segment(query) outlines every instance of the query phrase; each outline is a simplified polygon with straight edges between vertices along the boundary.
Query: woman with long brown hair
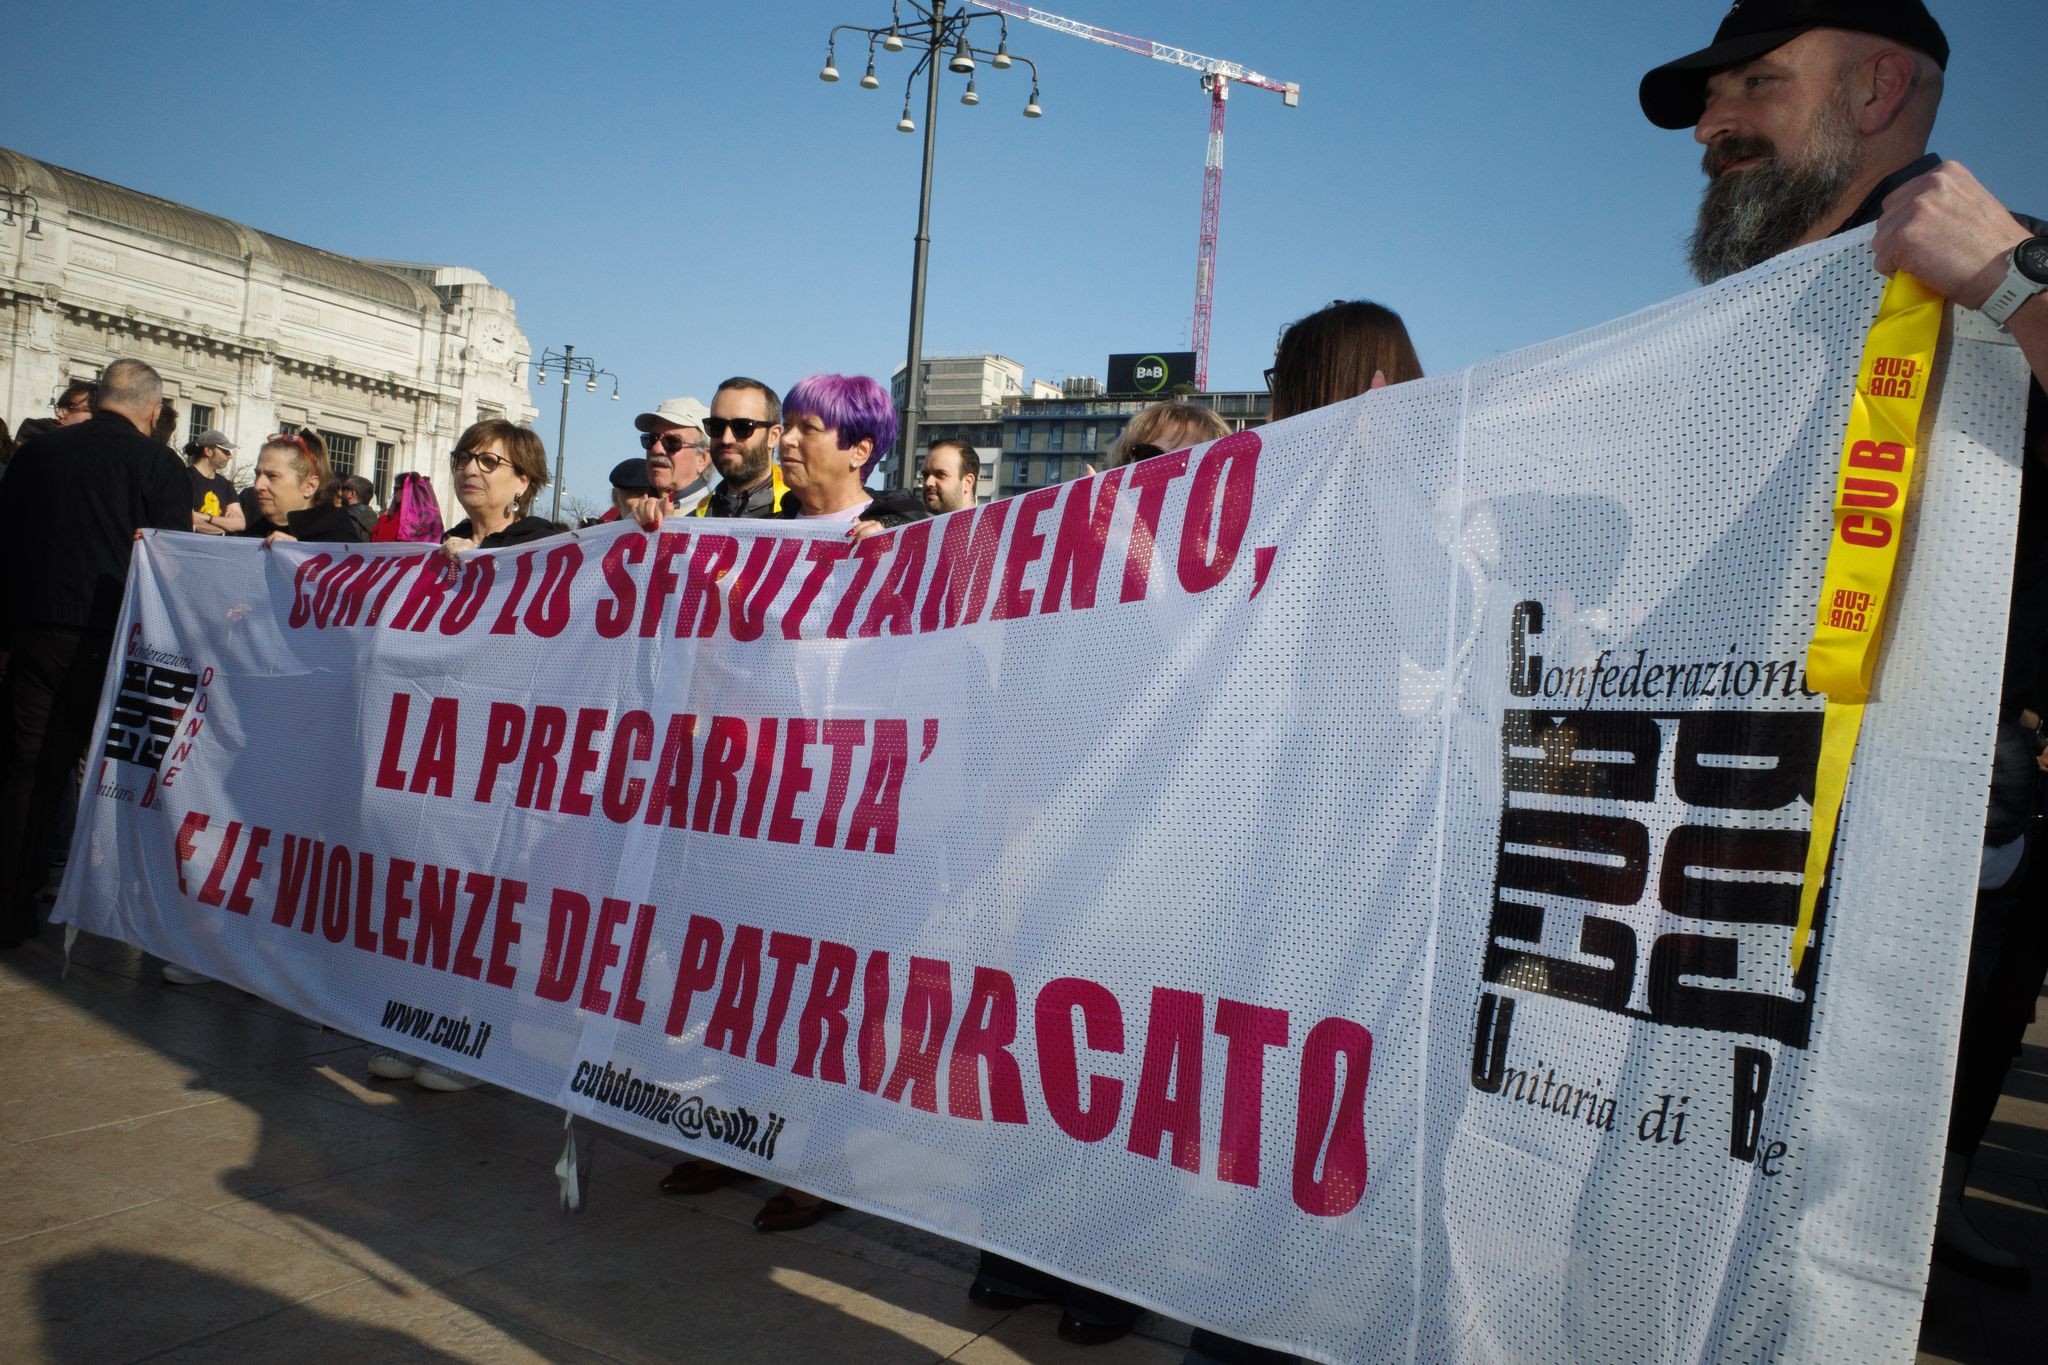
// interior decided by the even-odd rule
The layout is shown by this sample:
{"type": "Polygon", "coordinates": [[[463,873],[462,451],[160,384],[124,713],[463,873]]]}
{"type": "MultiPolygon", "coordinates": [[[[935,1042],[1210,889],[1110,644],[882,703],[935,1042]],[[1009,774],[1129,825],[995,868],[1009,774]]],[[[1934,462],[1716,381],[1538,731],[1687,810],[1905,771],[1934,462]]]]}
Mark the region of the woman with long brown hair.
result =
{"type": "Polygon", "coordinates": [[[1340,300],[1289,325],[1282,333],[1267,380],[1271,396],[1270,419],[1276,421],[1382,387],[1423,377],[1423,371],[1403,321],[1397,313],[1375,302],[1340,300]]]}

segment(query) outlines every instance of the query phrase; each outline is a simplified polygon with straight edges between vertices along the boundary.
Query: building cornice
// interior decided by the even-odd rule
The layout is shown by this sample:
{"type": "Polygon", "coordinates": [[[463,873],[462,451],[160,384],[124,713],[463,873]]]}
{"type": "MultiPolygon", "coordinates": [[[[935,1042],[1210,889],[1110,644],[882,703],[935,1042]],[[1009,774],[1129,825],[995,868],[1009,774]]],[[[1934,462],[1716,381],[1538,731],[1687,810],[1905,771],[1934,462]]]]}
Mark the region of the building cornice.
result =
{"type": "MultiPolygon", "coordinates": [[[[238,338],[220,334],[204,323],[195,328],[176,321],[153,317],[134,307],[115,308],[62,299],[48,299],[69,318],[99,331],[155,340],[190,351],[207,353],[229,359],[273,363],[280,369],[371,393],[411,400],[447,396],[406,380],[395,372],[373,373],[351,368],[334,356],[305,356],[280,349],[273,338],[238,338]]],[[[6,289],[6,295],[43,302],[47,295],[6,289]]]]}

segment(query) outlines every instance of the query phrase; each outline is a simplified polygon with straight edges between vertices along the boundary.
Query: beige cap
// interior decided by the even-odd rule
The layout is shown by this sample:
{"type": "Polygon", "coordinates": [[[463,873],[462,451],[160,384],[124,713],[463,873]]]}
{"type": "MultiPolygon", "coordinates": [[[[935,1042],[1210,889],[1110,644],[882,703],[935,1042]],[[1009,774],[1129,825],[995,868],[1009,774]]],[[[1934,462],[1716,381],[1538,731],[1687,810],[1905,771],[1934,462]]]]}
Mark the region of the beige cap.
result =
{"type": "Polygon", "coordinates": [[[663,401],[653,412],[645,412],[635,418],[635,428],[643,433],[652,431],[657,421],[669,423],[679,426],[701,429],[710,412],[705,405],[693,397],[678,397],[663,401]]]}

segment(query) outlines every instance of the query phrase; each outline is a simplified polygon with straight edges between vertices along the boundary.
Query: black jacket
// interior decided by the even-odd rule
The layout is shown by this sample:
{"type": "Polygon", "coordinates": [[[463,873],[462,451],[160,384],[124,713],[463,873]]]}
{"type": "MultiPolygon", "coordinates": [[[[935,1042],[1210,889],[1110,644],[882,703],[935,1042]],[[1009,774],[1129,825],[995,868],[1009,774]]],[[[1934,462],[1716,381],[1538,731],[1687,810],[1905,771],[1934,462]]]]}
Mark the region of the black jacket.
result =
{"type": "Polygon", "coordinates": [[[357,543],[369,540],[368,534],[347,509],[327,504],[317,504],[288,514],[284,528],[278,528],[266,518],[259,518],[245,526],[240,535],[261,538],[281,529],[298,541],[316,543],[357,543]]]}
{"type": "MultiPolygon", "coordinates": [[[[563,531],[559,525],[542,517],[528,515],[517,519],[503,530],[484,537],[478,542],[479,548],[490,549],[521,544],[559,534],[563,531]]],[[[444,533],[443,540],[454,538],[475,539],[475,529],[470,519],[465,519],[444,533]]]]}
{"type": "Polygon", "coordinates": [[[111,633],[118,617],[137,529],[191,530],[191,488],[184,464],[165,446],[147,437],[121,416],[104,412],[85,422],[39,434],[17,452],[0,487],[0,631],[29,626],[57,626],[111,633]]]}
{"type": "MultiPolygon", "coordinates": [[[[911,490],[892,490],[881,494],[870,502],[860,514],[859,519],[874,521],[886,528],[893,528],[915,520],[928,518],[930,514],[919,492],[911,490]]],[[[775,514],[781,518],[794,519],[803,517],[802,509],[793,495],[784,498],[782,509],[775,514]]]]}
{"type": "MultiPolygon", "coordinates": [[[[712,491],[703,514],[710,517],[768,518],[794,514],[781,511],[777,506],[777,479],[771,470],[771,474],[743,495],[724,483],[712,491]]],[[[793,498],[784,497],[783,503],[793,505],[793,498]]]]}
{"type": "Polygon", "coordinates": [[[928,518],[930,513],[919,490],[904,489],[886,492],[875,498],[861,514],[861,519],[875,521],[886,528],[899,526],[911,521],[928,518]]]}

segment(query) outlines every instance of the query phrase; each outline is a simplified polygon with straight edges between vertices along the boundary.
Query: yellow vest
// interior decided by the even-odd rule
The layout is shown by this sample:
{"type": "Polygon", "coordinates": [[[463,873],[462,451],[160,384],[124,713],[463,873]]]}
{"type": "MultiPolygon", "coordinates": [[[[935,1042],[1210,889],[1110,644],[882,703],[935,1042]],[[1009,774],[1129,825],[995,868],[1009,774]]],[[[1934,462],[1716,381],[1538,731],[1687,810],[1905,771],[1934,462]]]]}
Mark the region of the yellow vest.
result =
{"type": "MultiPolygon", "coordinates": [[[[778,462],[771,461],[771,481],[774,507],[779,510],[783,498],[788,491],[778,462]]],[[[699,504],[692,515],[700,517],[706,516],[710,500],[708,494],[699,504]]]]}

